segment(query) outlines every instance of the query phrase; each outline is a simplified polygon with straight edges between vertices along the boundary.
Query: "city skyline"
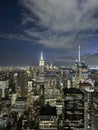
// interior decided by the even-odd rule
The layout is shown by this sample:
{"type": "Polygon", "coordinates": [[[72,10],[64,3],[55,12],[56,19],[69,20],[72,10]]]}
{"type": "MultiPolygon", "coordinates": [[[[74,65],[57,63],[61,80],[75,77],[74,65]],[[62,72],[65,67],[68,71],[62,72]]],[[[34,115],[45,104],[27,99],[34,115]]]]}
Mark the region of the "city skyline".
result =
{"type": "Polygon", "coordinates": [[[98,45],[97,43],[98,39],[98,15],[97,11],[98,7],[98,3],[97,0],[83,0],[60,0],[62,1],[56,0],[23,0],[8,0],[1,0],[0,5],[0,17],[1,15],[0,22],[0,65],[38,65],[40,57],[40,52],[43,51],[45,62],[46,63],[50,65],[52,61],[54,65],[74,65],[75,61],[78,57],[78,47],[80,44],[81,48],[81,59],[85,61],[87,64],[94,65],[98,65],[98,53],[97,49],[98,45]]]}

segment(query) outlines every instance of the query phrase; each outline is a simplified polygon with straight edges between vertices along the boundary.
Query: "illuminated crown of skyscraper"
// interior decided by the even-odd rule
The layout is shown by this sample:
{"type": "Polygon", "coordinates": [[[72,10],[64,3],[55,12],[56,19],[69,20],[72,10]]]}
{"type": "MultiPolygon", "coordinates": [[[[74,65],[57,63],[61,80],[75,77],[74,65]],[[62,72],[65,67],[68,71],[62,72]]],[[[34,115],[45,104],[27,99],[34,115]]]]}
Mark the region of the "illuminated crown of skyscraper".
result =
{"type": "Polygon", "coordinates": [[[43,52],[41,52],[40,61],[39,62],[39,66],[44,66],[44,61],[43,56],[43,52]]]}

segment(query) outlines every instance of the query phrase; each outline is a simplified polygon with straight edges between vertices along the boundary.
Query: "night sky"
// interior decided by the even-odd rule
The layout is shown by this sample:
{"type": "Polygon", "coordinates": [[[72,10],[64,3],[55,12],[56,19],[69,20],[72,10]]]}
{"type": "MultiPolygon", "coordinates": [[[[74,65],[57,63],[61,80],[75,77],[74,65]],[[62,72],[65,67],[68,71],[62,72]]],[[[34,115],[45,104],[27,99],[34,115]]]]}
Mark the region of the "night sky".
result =
{"type": "Polygon", "coordinates": [[[40,52],[43,51],[45,62],[47,64],[51,64],[51,62],[55,65],[74,65],[77,58],[78,52],[78,45],[82,46],[81,47],[81,59],[90,65],[98,65],[98,0],[0,0],[0,65],[19,65],[23,66],[28,65],[38,65],[40,57],[40,52]]]}

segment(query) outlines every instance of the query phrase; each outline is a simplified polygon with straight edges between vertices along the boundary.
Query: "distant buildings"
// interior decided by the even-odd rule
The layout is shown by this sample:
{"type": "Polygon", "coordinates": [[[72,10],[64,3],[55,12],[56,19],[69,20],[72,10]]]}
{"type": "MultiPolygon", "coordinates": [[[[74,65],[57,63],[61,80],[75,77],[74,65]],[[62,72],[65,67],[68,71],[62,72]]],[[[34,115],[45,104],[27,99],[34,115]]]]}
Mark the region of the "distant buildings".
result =
{"type": "Polygon", "coordinates": [[[89,68],[89,73],[88,74],[90,75],[88,75],[90,79],[94,80],[98,80],[98,67],[94,66],[93,66],[89,68]]]}
{"type": "Polygon", "coordinates": [[[80,54],[80,45],[78,48],[78,59],[74,67],[64,66],[58,66],[60,67],[55,66],[51,63],[50,65],[46,65],[45,60],[44,62],[43,52],[41,52],[40,60],[39,61],[39,65],[34,67],[1,67],[0,70],[0,128],[9,128],[13,125],[18,128],[25,130],[31,129],[38,130],[36,129],[43,130],[97,130],[98,128],[98,101],[98,74],[97,68],[92,68],[88,67],[85,63],[81,61],[80,54]]]}

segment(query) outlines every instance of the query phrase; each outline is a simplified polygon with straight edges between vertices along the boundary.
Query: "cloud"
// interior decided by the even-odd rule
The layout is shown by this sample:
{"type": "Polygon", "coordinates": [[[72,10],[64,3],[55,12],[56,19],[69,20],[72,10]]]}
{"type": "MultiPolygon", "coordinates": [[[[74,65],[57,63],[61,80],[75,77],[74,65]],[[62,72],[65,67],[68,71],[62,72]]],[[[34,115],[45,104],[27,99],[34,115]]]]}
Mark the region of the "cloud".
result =
{"type": "Polygon", "coordinates": [[[88,53],[90,54],[86,54],[84,57],[85,61],[90,65],[98,65],[98,53],[92,53],[94,54],[88,53]]]}
{"type": "Polygon", "coordinates": [[[36,39],[29,37],[24,36],[26,35],[21,34],[7,33],[2,33],[4,34],[0,34],[0,38],[2,38],[11,40],[15,39],[13,40],[19,40],[31,42],[36,42],[36,39]]]}
{"type": "Polygon", "coordinates": [[[80,43],[81,44],[82,44],[82,40],[88,39],[93,37],[97,37],[96,33],[96,29],[98,29],[98,15],[97,11],[98,7],[98,0],[20,0],[20,3],[24,8],[27,12],[24,13],[24,15],[22,25],[24,25],[26,27],[27,24],[31,24],[30,28],[25,28],[25,33],[38,39],[38,43],[40,44],[44,44],[45,46],[57,48],[68,48],[73,47],[80,43]]]}
{"type": "Polygon", "coordinates": [[[39,43],[38,41],[39,44],[43,44],[49,47],[56,48],[60,48],[66,46],[64,47],[70,48],[73,42],[73,40],[75,36],[74,34],[68,36],[67,35],[65,39],[65,35],[63,35],[49,31],[50,30],[46,30],[41,32],[36,30],[30,29],[28,30],[23,31],[30,36],[32,37],[32,36],[39,39],[39,43]]]}
{"type": "Polygon", "coordinates": [[[58,57],[56,60],[56,62],[61,63],[67,65],[74,65],[75,64],[75,60],[76,60],[74,56],[65,56],[63,57],[58,57]]]}
{"type": "Polygon", "coordinates": [[[45,62],[46,64],[50,64],[52,61],[53,65],[67,65],[72,66],[70,65],[75,65],[76,57],[75,55],[71,56],[71,55],[64,53],[60,53],[60,52],[56,54],[46,55],[45,56],[45,62]]]}

